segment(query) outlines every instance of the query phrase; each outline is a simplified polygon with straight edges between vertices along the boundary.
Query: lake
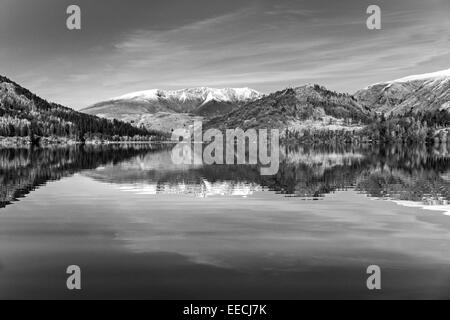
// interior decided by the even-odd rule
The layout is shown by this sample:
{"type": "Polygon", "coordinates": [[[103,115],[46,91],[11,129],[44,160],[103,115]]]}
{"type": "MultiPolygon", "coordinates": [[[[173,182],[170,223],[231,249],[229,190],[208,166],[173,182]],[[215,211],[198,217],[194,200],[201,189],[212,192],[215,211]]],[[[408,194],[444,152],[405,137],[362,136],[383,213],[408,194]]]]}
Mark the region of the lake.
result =
{"type": "Polygon", "coordinates": [[[98,298],[177,299],[340,299],[450,298],[450,159],[446,145],[428,149],[424,146],[330,147],[285,146],[281,152],[280,169],[276,176],[261,176],[257,166],[235,165],[175,165],[171,160],[171,147],[162,145],[111,145],[107,146],[59,147],[39,149],[0,149],[0,299],[29,298],[94,299],[98,298]],[[82,291],[69,291],[66,286],[66,267],[77,264],[82,269],[82,291]],[[371,264],[381,267],[382,289],[371,291],[366,287],[367,269],[371,264]]]}

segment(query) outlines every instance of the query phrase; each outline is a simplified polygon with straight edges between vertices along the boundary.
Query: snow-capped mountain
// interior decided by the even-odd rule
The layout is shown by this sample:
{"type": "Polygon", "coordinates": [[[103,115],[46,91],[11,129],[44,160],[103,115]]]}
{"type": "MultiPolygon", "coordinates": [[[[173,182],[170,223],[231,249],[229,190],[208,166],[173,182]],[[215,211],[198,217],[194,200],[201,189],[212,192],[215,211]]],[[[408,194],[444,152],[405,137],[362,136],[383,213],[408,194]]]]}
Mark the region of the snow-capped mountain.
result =
{"type": "Polygon", "coordinates": [[[360,102],[373,110],[389,114],[394,114],[401,115],[409,112],[446,111],[450,112],[450,69],[424,74],[409,76],[395,80],[375,84],[357,92],[355,95],[360,102]]]}
{"type": "Polygon", "coordinates": [[[249,88],[233,88],[217,89],[204,87],[178,90],[161,90],[157,89],[135,92],[116,97],[81,110],[82,112],[109,119],[117,119],[132,123],[137,126],[156,127],[161,131],[170,132],[175,129],[185,126],[188,126],[198,117],[212,118],[223,115],[242,106],[247,103],[263,97],[261,93],[249,88]]]}
{"type": "Polygon", "coordinates": [[[386,82],[389,83],[398,83],[416,81],[424,80],[428,81],[433,80],[443,80],[447,79],[447,81],[450,77],[450,69],[445,69],[447,70],[443,70],[431,73],[422,74],[409,76],[395,80],[386,82]]]}
{"type": "Polygon", "coordinates": [[[126,100],[141,101],[158,101],[162,99],[165,100],[177,101],[180,103],[184,103],[187,101],[202,101],[202,105],[213,100],[219,102],[240,102],[257,99],[262,96],[260,93],[250,88],[232,88],[218,89],[203,87],[200,88],[194,88],[178,90],[161,90],[157,89],[135,92],[127,94],[111,99],[114,101],[126,100]]]}
{"type": "Polygon", "coordinates": [[[91,114],[94,114],[107,117],[116,116],[120,117],[126,114],[153,114],[158,112],[179,113],[190,113],[207,116],[226,113],[235,107],[262,97],[262,94],[249,88],[235,88],[217,89],[203,87],[199,88],[194,88],[178,90],[161,90],[157,89],[135,92],[127,94],[102,102],[96,104],[81,111],[91,114]]]}

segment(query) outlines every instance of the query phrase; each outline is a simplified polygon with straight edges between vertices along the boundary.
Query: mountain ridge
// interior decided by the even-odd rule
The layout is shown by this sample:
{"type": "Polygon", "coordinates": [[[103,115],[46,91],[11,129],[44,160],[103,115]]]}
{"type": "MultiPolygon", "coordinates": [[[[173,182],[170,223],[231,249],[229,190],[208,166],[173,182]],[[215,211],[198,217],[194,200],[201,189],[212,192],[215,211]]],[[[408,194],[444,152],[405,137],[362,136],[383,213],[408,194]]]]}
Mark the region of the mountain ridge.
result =
{"type": "MultiPolygon", "coordinates": [[[[407,130],[392,129],[393,124],[398,125],[399,121],[391,121],[392,117],[409,118],[409,123],[415,117],[418,126],[426,131],[448,129],[450,110],[450,68],[436,72],[419,75],[415,75],[371,85],[357,92],[353,95],[331,91],[322,86],[309,84],[264,95],[250,88],[233,88],[217,89],[204,87],[176,90],[161,90],[157,89],[135,92],[120,96],[107,101],[98,103],[79,112],[57,104],[48,102],[7,78],[0,76],[0,136],[26,136],[34,132],[39,135],[67,135],[74,136],[89,132],[119,135],[132,132],[137,135],[147,130],[156,130],[168,133],[176,129],[190,127],[194,121],[205,121],[204,128],[276,128],[292,132],[313,131],[354,131],[361,129],[371,122],[376,122],[389,132],[397,131],[396,135],[406,134],[407,130]],[[387,125],[381,116],[390,121],[387,125]]],[[[402,122],[401,127],[407,128],[407,122],[402,122]]]]}
{"type": "Polygon", "coordinates": [[[157,129],[168,133],[179,128],[188,128],[195,120],[209,119],[226,114],[250,101],[257,99],[264,95],[255,90],[248,88],[230,88],[218,89],[206,87],[198,87],[178,90],[164,90],[156,89],[134,92],[117,97],[95,104],[79,111],[89,114],[91,114],[111,120],[116,119],[131,123],[138,127],[143,126],[147,128],[157,129]]]}
{"type": "MultiPolygon", "coordinates": [[[[133,92],[106,100],[85,108],[79,111],[96,115],[123,116],[129,114],[166,112],[181,113],[191,113],[196,114],[199,109],[203,109],[203,113],[208,114],[205,110],[209,104],[221,104],[231,106],[239,106],[245,103],[262,97],[263,95],[257,91],[249,88],[228,88],[218,89],[206,87],[191,88],[176,90],[166,90],[156,89],[133,92]]],[[[223,113],[231,108],[227,108],[223,113]]]]}
{"type": "Polygon", "coordinates": [[[243,88],[222,88],[222,89],[207,87],[194,87],[192,88],[188,88],[176,90],[168,90],[154,89],[134,92],[110,99],[111,100],[123,100],[127,99],[146,100],[157,100],[160,98],[168,98],[177,99],[180,101],[185,101],[189,99],[202,97],[205,102],[212,100],[223,101],[244,101],[253,99],[262,95],[261,93],[247,87],[243,88]]]}
{"type": "Polygon", "coordinates": [[[372,110],[388,115],[395,115],[400,116],[411,112],[416,114],[422,112],[434,112],[445,111],[450,112],[450,69],[418,75],[409,76],[395,80],[378,83],[374,84],[356,92],[355,96],[362,105],[369,106],[372,110]]]}

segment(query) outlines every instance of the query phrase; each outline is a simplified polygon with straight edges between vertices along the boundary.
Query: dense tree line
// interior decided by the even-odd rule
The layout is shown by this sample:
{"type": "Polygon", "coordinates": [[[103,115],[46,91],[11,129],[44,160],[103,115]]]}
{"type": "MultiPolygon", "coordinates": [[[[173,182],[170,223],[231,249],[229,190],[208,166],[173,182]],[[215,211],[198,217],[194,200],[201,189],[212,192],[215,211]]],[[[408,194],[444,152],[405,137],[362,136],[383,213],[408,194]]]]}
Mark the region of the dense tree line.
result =
{"type": "Polygon", "coordinates": [[[15,95],[5,94],[0,98],[0,136],[53,136],[68,137],[76,139],[83,139],[94,136],[108,139],[114,136],[119,137],[137,137],[151,139],[161,139],[165,135],[156,131],[135,127],[130,124],[121,121],[104,119],[91,115],[84,114],[58,104],[48,102],[8,79],[0,76],[0,82],[8,83],[14,85],[15,95]]]}
{"type": "MultiPolygon", "coordinates": [[[[370,120],[360,118],[358,124],[366,123],[366,126],[361,130],[331,130],[309,129],[298,131],[286,129],[283,136],[284,142],[317,143],[323,144],[350,143],[362,143],[366,142],[383,143],[433,143],[436,141],[444,142],[448,141],[448,129],[450,126],[450,113],[444,110],[440,111],[430,111],[414,113],[412,112],[402,115],[391,115],[387,117],[384,115],[374,115],[370,120]]],[[[352,117],[348,118],[343,114],[347,111],[343,111],[343,113],[333,115],[338,118],[343,118],[346,125],[351,124],[353,120],[358,120],[352,117]]]]}
{"type": "Polygon", "coordinates": [[[450,113],[444,110],[440,111],[431,111],[415,113],[411,112],[404,115],[392,115],[388,117],[381,115],[376,116],[372,123],[366,127],[358,134],[372,141],[379,142],[400,142],[404,143],[427,142],[432,142],[437,138],[446,140],[446,137],[437,137],[436,132],[440,129],[444,129],[450,127],[450,113]]]}
{"type": "Polygon", "coordinates": [[[355,143],[362,142],[362,138],[357,135],[355,130],[327,130],[307,129],[300,131],[294,131],[286,129],[282,138],[282,142],[289,143],[321,144],[338,145],[336,144],[355,143]]]}

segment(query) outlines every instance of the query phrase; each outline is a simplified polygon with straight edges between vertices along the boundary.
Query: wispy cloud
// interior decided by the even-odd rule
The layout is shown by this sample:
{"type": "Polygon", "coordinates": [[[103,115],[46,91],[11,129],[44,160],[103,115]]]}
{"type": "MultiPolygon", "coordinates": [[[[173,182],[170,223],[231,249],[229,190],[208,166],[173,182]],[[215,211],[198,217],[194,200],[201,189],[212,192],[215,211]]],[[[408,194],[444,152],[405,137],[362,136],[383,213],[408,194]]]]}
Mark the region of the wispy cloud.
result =
{"type": "Polygon", "coordinates": [[[46,52],[7,49],[0,52],[2,60],[14,65],[13,73],[31,89],[49,99],[79,108],[106,98],[133,91],[155,88],[173,89],[196,86],[248,86],[264,92],[270,92],[287,86],[315,82],[339,91],[352,92],[369,84],[414,74],[448,68],[450,50],[448,34],[449,20],[442,8],[443,0],[432,0],[425,5],[418,0],[405,0],[379,1],[382,5],[382,31],[368,31],[364,22],[367,17],[364,4],[356,0],[341,0],[338,5],[331,5],[328,1],[256,0],[243,4],[239,1],[227,1],[221,11],[204,10],[207,1],[203,1],[203,7],[192,2],[188,7],[177,1],[179,7],[189,10],[188,14],[182,11],[160,16],[156,12],[177,0],[158,1],[159,7],[151,10],[152,20],[141,15],[139,24],[130,15],[128,23],[120,21],[122,29],[110,29],[111,25],[91,24],[84,34],[59,36],[58,41],[66,41],[64,48],[48,39],[41,47],[46,52]]]}
{"type": "MultiPolygon", "coordinates": [[[[294,25],[279,19],[288,12],[283,8],[275,8],[269,15],[281,15],[268,22],[278,24],[280,29],[269,28],[267,23],[261,24],[256,12],[247,10],[202,21],[163,32],[140,30],[128,35],[125,39],[116,45],[115,59],[122,60],[128,59],[119,72],[103,84],[114,87],[121,79],[134,79],[133,86],[141,81],[140,88],[151,86],[185,87],[200,85],[214,85],[227,86],[245,84],[264,90],[274,90],[273,85],[300,84],[304,81],[324,81],[341,90],[345,89],[335,79],[354,77],[371,79],[370,75],[380,77],[380,71],[387,80],[391,74],[396,76],[401,69],[408,70],[449,54],[450,50],[446,43],[446,24],[427,24],[425,20],[415,25],[407,24],[390,28],[390,24],[399,23],[398,19],[408,21],[420,21],[416,12],[403,12],[398,15],[387,15],[385,21],[386,29],[378,33],[369,33],[362,22],[358,30],[344,36],[340,34],[352,20],[341,20],[340,24],[332,19],[315,20],[314,26],[324,33],[312,32],[311,25],[298,23],[294,25]],[[344,28],[333,30],[326,29],[330,24],[344,28]],[[138,78],[134,75],[141,73],[138,78]]],[[[357,89],[361,84],[359,79],[353,86],[346,85],[349,91],[357,89]]]]}

